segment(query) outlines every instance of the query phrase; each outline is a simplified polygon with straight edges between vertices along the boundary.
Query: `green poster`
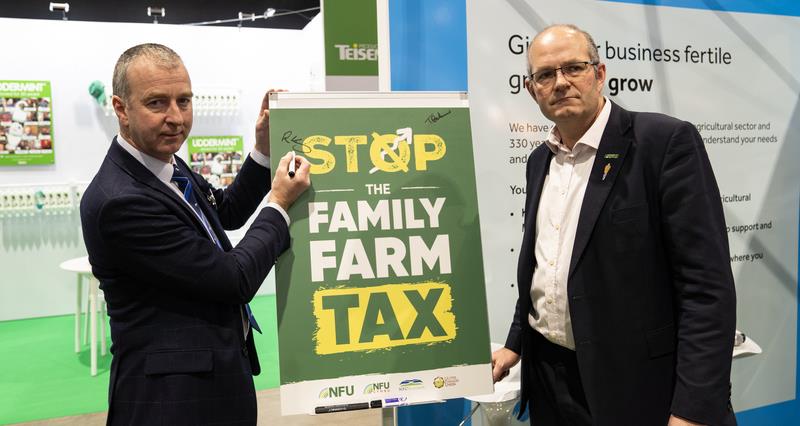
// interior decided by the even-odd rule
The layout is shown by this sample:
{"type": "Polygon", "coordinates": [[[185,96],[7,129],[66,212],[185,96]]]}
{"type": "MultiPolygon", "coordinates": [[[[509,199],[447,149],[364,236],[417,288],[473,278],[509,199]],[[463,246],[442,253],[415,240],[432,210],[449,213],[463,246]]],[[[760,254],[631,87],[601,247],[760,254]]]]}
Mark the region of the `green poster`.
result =
{"type": "Polygon", "coordinates": [[[378,76],[377,15],[376,0],[329,0],[323,2],[323,15],[326,68],[326,76],[378,76]]]}
{"type": "Polygon", "coordinates": [[[192,136],[187,139],[188,145],[189,164],[193,171],[201,175],[215,187],[226,187],[233,182],[244,161],[243,146],[243,138],[239,136],[192,136]]]}
{"type": "MultiPolygon", "coordinates": [[[[307,413],[332,404],[369,402],[382,398],[398,398],[411,403],[492,392],[488,326],[469,114],[464,94],[371,94],[305,95],[288,93],[276,95],[271,112],[272,153],[293,150],[311,161],[312,187],[290,208],[292,247],[278,260],[276,278],[283,414],[307,413]]],[[[273,170],[280,156],[273,155],[273,170]]]]}
{"type": "Polygon", "coordinates": [[[49,81],[34,81],[0,80],[0,166],[17,165],[39,165],[54,164],[55,160],[53,147],[51,86],[49,81]]]}

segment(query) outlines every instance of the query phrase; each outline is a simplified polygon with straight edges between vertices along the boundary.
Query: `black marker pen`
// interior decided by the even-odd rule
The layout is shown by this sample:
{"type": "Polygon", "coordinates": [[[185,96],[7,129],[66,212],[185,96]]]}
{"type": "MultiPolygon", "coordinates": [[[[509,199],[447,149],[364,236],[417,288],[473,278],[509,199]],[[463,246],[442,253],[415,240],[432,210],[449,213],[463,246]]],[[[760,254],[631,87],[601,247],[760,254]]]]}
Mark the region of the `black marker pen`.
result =
{"type": "Polygon", "coordinates": [[[373,408],[381,408],[382,404],[382,400],[374,400],[376,401],[366,402],[354,403],[324,406],[315,407],[315,413],[318,414],[334,413],[337,412],[359,410],[373,408]]]}

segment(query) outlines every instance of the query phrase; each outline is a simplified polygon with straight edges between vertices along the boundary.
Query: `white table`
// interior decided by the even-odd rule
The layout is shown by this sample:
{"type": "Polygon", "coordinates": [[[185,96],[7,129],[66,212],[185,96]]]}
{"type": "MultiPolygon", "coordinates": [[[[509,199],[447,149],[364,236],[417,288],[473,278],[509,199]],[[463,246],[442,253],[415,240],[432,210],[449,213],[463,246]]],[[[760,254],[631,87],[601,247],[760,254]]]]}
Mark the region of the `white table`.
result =
{"type": "Polygon", "coordinates": [[[99,293],[99,283],[92,274],[91,266],[87,256],[66,260],[60,264],[60,269],[77,273],[76,307],[74,325],[74,349],[76,353],[80,352],[80,321],[83,285],[84,281],[89,281],[87,290],[88,296],[86,321],[84,325],[84,345],[88,337],[90,337],[90,372],[92,376],[97,376],[97,311],[101,310],[100,320],[101,335],[101,355],[106,355],[106,326],[105,303],[99,293]]]}

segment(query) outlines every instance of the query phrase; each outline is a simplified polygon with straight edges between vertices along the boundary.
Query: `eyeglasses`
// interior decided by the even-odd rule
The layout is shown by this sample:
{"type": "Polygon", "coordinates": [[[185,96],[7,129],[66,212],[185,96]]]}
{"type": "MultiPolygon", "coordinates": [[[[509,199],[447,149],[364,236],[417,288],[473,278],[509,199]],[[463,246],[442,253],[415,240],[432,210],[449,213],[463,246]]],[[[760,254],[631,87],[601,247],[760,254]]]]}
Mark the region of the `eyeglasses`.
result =
{"type": "Polygon", "coordinates": [[[528,76],[536,85],[543,87],[549,87],[556,81],[557,71],[561,70],[562,74],[565,78],[575,78],[580,76],[585,73],[590,66],[596,66],[599,62],[581,61],[562,65],[561,67],[549,69],[543,69],[528,76]]]}

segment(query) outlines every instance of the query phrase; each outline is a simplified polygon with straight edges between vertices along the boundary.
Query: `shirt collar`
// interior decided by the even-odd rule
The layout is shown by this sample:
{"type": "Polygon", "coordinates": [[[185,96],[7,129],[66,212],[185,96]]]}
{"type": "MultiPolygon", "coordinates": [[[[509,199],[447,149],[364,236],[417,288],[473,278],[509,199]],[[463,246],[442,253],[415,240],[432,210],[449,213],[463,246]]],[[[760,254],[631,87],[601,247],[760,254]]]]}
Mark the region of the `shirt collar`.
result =
{"type": "Polygon", "coordinates": [[[139,150],[119,134],[116,137],[118,144],[130,154],[162,182],[169,185],[172,179],[174,166],[174,157],[171,157],[171,162],[168,163],[147,154],[139,150]]]}
{"type": "MultiPolygon", "coordinates": [[[[578,148],[579,145],[585,145],[597,150],[601,139],[610,116],[611,103],[607,97],[604,97],[605,103],[600,113],[591,126],[577,142],[573,148],[578,148]]],[[[561,141],[561,136],[556,126],[551,129],[546,141],[545,142],[552,152],[555,154],[561,149],[568,151],[561,141]]]]}

